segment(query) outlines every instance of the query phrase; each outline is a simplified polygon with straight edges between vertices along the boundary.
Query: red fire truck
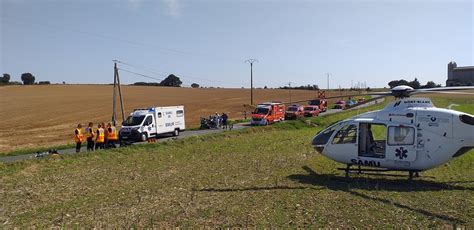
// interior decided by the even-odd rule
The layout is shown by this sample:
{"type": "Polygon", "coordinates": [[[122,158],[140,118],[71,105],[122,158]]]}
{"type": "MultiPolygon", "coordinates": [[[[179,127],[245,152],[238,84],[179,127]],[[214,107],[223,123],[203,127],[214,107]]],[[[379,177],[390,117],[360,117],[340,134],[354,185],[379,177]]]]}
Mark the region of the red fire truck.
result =
{"type": "Polygon", "coordinates": [[[327,108],[327,102],[326,98],[325,91],[319,91],[318,94],[318,98],[313,100],[310,100],[308,103],[309,105],[314,106],[318,106],[320,112],[326,112],[327,108]]]}

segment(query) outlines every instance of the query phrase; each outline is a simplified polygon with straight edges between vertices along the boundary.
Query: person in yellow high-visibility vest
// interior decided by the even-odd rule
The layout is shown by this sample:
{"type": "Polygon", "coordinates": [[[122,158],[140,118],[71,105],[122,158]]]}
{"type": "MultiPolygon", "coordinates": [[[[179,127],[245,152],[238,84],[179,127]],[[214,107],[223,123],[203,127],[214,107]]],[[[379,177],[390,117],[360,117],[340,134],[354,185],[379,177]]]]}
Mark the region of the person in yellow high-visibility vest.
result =
{"type": "Polygon", "coordinates": [[[116,127],[111,124],[112,123],[108,123],[107,126],[108,145],[107,147],[109,147],[116,148],[116,144],[118,140],[118,137],[116,127]]]}
{"type": "Polygon", "coordinates": [[[96,151],[98,149],[103,149],[104,147],[105,138],[105,134],[104,129],[103,129],[101,124],[98,124],[98,128],[96,132],[95,147],[96,151]]]}
{"type": "Polygon", "coordinates": [[[88,127],[85,128],[85,135],[87,142],[87,151],[94,151],[94,141],[95,133],[93,129],[93,123],[91,122],[89,122],[88,127]]]}
{"type": "Polygon", "coordinates": [[[76,143],[76,153],[80,152],[81,146],[84,138],[82,132],[82,125],[80,124],[78,124],[76,129],[75,130],[74,135],[74,139],[76,143]]]}
{"type": "Polygon", "coordinates": [[[104,142],[103,147],[104,149],[108,148],[108,132],[107,127],[104,121],[103,123],[102,121],[101,125],[104,131],[104,142]]]}

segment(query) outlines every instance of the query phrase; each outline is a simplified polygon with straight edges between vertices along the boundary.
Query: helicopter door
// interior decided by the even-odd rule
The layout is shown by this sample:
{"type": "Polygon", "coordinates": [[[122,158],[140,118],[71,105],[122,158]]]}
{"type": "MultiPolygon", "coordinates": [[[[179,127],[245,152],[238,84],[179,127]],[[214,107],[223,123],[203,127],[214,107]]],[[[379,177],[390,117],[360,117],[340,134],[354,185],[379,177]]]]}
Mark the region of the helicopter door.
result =
{"type": "Polygon", "coordinates": [[[387,129],[384,124],[372,123],[359,123],[359,134],[358,157],[385,158],[386,149],[387,129]]]}
{"type": "Polygon", "coordinates": [[[400,126],[388,126],[388,136],[386,152],[386,159],[400,161],[406,161],[410,162],[416,159],[416,143],[415,139],[416,135],[416,131],[415,127],[399,125],[400,126]]]}

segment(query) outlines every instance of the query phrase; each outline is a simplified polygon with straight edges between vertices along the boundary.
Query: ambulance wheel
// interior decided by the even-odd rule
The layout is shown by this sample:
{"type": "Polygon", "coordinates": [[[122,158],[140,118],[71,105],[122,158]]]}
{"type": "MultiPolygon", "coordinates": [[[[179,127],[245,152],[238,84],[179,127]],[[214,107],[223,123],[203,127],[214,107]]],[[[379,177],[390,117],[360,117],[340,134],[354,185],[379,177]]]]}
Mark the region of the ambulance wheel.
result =
{"type": "Polygon", "coordinates": [[[148,141],[147,140],[148,138],[146,133],[142,133],[140,138],[142,142],[148,141]]]}
{"type": "Polygon", "coordinates": [[[179,136],[179,129],[175,129],[173,133],[173,136],[179,136]]]}

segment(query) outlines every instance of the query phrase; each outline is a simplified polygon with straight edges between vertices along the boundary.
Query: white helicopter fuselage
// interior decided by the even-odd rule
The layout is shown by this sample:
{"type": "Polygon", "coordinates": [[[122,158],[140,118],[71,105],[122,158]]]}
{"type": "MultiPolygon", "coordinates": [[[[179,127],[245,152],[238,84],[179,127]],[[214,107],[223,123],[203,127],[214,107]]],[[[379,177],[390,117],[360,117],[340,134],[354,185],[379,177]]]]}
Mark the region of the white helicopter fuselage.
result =
{"type": "Polygon", "coordinates": [[[355,165],[384,168],[392,170],[423,171],[440,165],[474,148],[474,119],[472,115],[453,110],[434,107],[430,99],[424,98],[405,98],[390,103],[382,110],[370,112],[340,122],[319,133],[313,141],[313,145],[318,152],[335,161],[349,165],[355,165]],[[385,136],[385,140],[369,140],[368,134],[364,134],[366,127],[373,127],[377,125],[383,127],[385,131],[380,135],[385,136]],[[329,133],[332,129],[331,137],[326,137],[327,143],[318,142],[317,138],[329,133]],[[370,145],[371,141],[376,144],[370,145]]]}

